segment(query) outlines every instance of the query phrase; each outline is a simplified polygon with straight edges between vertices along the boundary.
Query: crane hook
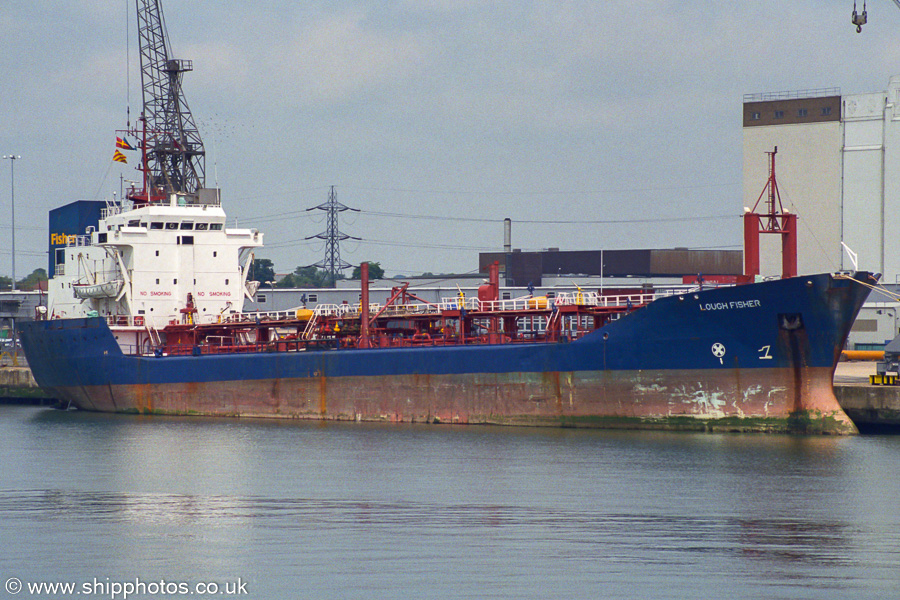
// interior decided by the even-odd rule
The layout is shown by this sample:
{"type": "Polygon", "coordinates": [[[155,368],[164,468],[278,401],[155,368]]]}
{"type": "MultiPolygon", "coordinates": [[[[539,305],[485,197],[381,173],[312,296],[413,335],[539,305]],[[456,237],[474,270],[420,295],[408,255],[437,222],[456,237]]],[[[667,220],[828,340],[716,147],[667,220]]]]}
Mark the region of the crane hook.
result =
{"type": "Polygon", "coordinates": [[[856,25],[856,32],[861,34],[862,25],[866,24],[867,20],[867,14],[865,0],[864,3],[863,10],[861,14],[858,13],[856,7],[856,1],[854,0],[853,13],[852,11],[851,22],[852,24],[856,25]]]}

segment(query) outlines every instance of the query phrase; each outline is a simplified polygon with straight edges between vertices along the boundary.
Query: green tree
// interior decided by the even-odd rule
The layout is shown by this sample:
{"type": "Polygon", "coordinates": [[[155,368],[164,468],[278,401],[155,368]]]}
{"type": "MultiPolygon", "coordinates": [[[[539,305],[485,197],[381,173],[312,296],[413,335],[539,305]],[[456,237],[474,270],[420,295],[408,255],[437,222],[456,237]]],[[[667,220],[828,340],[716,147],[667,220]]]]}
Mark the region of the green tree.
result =
{"type": "MultiPolygon", "coordinates": [[[[371,280],[384,278],[384,271],[379,262],[366,261],[369,266],[369,279],[371,280]]],[[[353,280],[357,280],[361,279],[361,267],[359,266],[353,268],[351,278],[353,280]]]]}
{"type": "Polygon", "coordinates": [[[48,280],[46,270],[42,268],[36,269],[30,274],[21,280],[17,282],[17,289],[30,290],[36,288],[40,283],[48,280]]]}
{"type": "Polygon", "coordinates": [[[7,290],[11,289],[12,279],[7,276],[0,276],[0,290],[7,290]]]}
{"type": "Polygon", "coordinates": [[[282,288],[295,288],[306,287],[321,288],[330,287],[332,283],[329,273],[316,267],[312,266],[302,267],[298,266],[293,273],[287,275],[277,282],[275,287],[282,288]]]}
{"type": "Polygon", "coordinates": [[[275,281],[276,277],[273,261],[269,259],[254,259],[251,268],[249,279],[260,282],[262,284],[266,284],[271,281],[275,281]]]}

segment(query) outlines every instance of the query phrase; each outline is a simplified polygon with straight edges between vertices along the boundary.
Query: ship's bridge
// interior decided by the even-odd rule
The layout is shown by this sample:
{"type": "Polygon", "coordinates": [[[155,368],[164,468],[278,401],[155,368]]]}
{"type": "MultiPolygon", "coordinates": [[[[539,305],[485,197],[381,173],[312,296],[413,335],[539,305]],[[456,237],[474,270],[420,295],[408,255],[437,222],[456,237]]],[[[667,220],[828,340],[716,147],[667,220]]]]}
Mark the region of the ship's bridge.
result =
{"type": "Polygon", "coordinates": [[[221,208],[221,191],[217,188],[201,188],[194,194],[183,192],[172,193],[166,198],[148,202],[129,197],[119,204],[109,204],[102,210],[101,215],[103,219],[115,215],[151,207],[201,207],[205,208],[212,207],[221,208]]]}
{"type": "Polygon", "coordinates": [[[220,205],[198,204],[179,204],[174,194],[170,204],[156,204],[143,205],[137,208],[122,207],[117,205],[107,207],[102,212],[97,235],[110,231],[135,232],[160,231],[223,231],[226,223],[226,214],[220,205]]]}

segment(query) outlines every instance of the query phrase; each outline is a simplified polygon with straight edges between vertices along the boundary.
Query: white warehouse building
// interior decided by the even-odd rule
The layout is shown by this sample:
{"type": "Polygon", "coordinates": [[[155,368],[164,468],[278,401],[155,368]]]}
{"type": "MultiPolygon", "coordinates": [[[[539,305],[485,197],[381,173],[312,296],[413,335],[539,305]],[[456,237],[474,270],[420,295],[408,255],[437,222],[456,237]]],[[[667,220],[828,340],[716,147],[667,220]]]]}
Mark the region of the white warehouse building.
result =
{"type": "MultiPolygon", "coordinates": [[[[764,188],[768,177],[768,153],[777,147],[776,174],[783,208],[798,215],[798,270],[799,274],[855,269],[850,254],[842,248],[841,241],[857,256],[859,269],[883,273],[883,283],[900,283],[900,75],[889,80],[887,91],[863,94],[841,95],[838,88],[748,95],[743,98],[743,205],[753,207],[764,188]]],[[[761,270],[763,275],[778,275],[781,271],[780,240],[778,236],[761,236],[761,270]]],[[[757,212],[766,207],[764,197],[757,212]]]]}

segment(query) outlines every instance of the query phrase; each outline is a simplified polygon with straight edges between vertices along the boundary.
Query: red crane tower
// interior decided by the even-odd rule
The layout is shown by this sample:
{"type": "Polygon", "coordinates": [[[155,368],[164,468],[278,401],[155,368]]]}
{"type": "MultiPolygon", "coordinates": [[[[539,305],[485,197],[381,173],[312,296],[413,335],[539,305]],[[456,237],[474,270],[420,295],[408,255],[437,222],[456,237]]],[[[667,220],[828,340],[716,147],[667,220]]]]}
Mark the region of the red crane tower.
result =
{"type": "Polygon", "coordinates": [[[751,280],[760,274],[760,258],[759,237],[761,233],[779,234],[782,238],[782,278],[796,277],[798,273],[797,264],[797,215],[789,213],[783,209],[777,185],[775,171],[775,157],[777,150],[777,145],[772,152],[765,152],[769,157],[769,177],[765,187],[751,210],[747,210],[744,215],[744,245],[745,275],[751,280]],[[756,210],[765,194],[767,195],[766,212],[757,214],[756,210]]]}

